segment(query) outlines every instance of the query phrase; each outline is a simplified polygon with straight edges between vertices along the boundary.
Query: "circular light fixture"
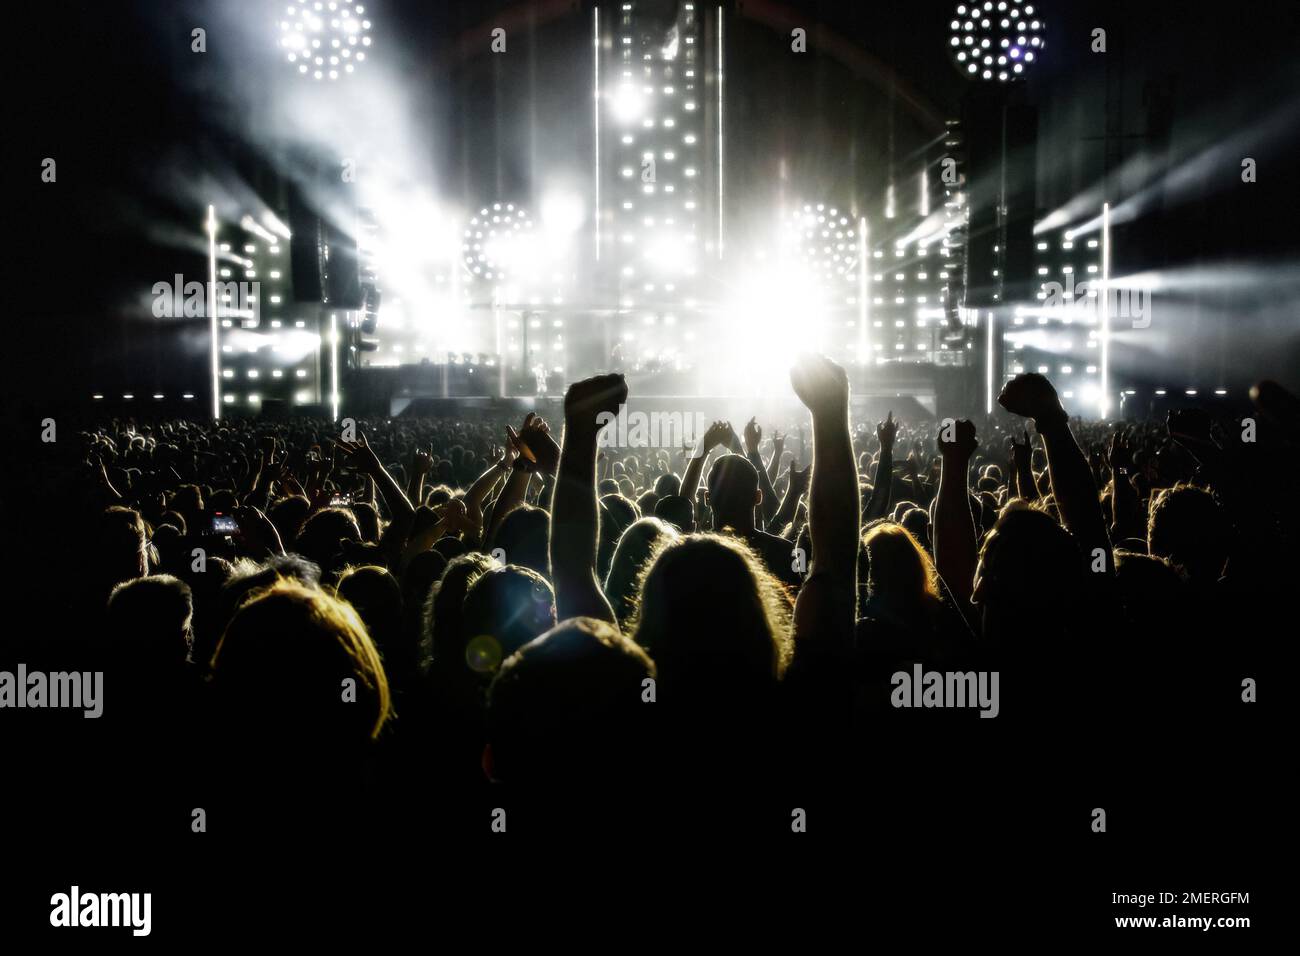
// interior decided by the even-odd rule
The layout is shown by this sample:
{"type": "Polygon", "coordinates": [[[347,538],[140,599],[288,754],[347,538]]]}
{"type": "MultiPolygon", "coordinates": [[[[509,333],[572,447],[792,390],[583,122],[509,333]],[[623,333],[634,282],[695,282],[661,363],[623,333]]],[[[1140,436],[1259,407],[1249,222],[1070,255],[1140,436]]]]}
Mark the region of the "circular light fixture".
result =
{"type": "Polygon", "coordinates": [[[474,278],[492,282],[503,282],[510,273],[527,266],[534,253],[533,222],[524,209],[513,203],[496,202],[480,209],[479,213],[471,218],[463,232],[462,253],[465,266],[474,278]]]}
{"type": "Polygon", "coordinates": [[[855,223],[848,214],[825,204],[804,203],[789,215],[786,222],[785,237],[793,252],[802,259],[813,274],[828,284],[837,280],[853,283],[857,281],[858,249],[858,237],[855,223]]]}
{"type": "Polygon", "coordinates": [[[954,17],[949,22],[948,51],[960,73],[970,78],[1005,83],[1023,78],[1027,70],[1038,58],[1045,45],[1045,25],[1035,5],[1014,0],[981,0],[974,2],[957,4],[954,17]]]}
{"type": "Polygon", "coordinates": [[[367,17],[364,5],[338,0],[308,0],[287,5],[279,24],[279,46],[284,51],[287,61],[300,74],[318,81],[335,81],[354,72],[358,65],[365,61],[371,44],[371,22],[367,17]]]}

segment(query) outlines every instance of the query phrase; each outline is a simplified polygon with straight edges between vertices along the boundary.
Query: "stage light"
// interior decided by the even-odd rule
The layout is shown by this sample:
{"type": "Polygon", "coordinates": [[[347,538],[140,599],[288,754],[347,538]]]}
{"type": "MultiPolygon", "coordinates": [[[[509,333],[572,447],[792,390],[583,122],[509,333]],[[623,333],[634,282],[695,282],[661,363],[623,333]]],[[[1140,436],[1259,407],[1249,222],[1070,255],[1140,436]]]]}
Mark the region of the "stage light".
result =
{"type": "Polygon", "coordinates": [[[610,97],[611,110],[618,123],[629,124],[640,118],[646,107],[645,95],[639,89],[630,83],[621,83],[610,97]]]}
{"type": "Polygon", "coordinates": [[[288,62],[304,75],[310,74],[317,80],[337,80],[342,73],[353,73],[355,62],[364,61],[365,55],[360,48],[371,47],[371,21],[363,16],[364,5],[336,1],[327,5],[304,2],[290,5],[286,9],[286,16],[280,20],[280,45],[288,62]]]}
{"type": "MultiPolygon", "coordinates": [[[[1023,76],[1026,63],[1033,63],[1037,52],[1045,47],[1045,23],[1040,19],[1022,19],[1022,9],[1015,5],[1008,11],[1000,4],[998,10],[1008,15],[992,17],[993,4],[986,3],[981,11],[979,4],[968,8],[964,3],[957,6],[957,17],[950,21],[949,51],[957,68],[972,77],[980,76],[986,81],[1011,82],[1023,76]]],[[[1032,6],[1023,8],[1023,16],[1032,16],[1032,6]]]]}
{"type": "Polygon", "coordinates": [[[510,272],[530,263],[534,243],[533,224],[526,211],[512,203],[497,203],[490,207],[483,207],[477,215],[472,217],[463,233],[462,252],[465,266],[475,278],[496,282],[503,281],[510,272]]]}
{"type": "Polygon", "coordinates": [[[858,258],[857,249],[858,240],[857,225],[835,207],[827,208],[826,204],[805,203],[787,217],[782,234],[782,241],[786,255],[804,260],[811,273],[827,284],[838,279],[856,283],[858,258]]]}

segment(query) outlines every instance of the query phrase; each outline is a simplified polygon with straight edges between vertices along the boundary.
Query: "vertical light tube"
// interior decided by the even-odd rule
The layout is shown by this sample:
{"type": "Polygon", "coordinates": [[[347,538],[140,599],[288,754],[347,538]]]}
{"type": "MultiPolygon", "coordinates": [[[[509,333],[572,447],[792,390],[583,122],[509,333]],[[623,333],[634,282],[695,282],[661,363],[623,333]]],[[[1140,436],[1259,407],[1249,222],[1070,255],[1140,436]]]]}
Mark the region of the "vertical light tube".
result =
{"type": "Polygon", "coordinates": [[[337,323],[337,313],[331,312],[330,317],[331,381],[331,401],[332,419],[336,422],[338,421],[340,404],[338,362],[339,358],[339,335],[337,323]]]}
{"type": "Polygon", "coordinates": [[[593,173],[594,183],[594,227],[595,259],[599,262],[601,255],[600,149],[601,130],[600,55],[599,7],[593,7],[593,107],[594,161],[593,173]]]}
{"type": "Polygon", "coordinates": [[[986,367],[986,415],[992,415],[994,408],[995,400],[994,389],[995,385],[994,378],[995,360],[994,351],[996,346],[995,311],[989,309],[987,320],[986,367]]]}
{"type": "Polygon", "coordinates": [[[1103,204],[1102,217],[1102,308],[1100,338],[1101,358],[1100,366],[1101,374],[1101,385],[1100,414],[1103,419],[1108,416],[1110,407],[1110,385],[1109,362],[1110,340],[1110,291],[1111,257],[1110,206],[1108,202],[1103,204]]]}
{"type": "Polygon", "coordinates": [[[865,366],[870,362],[870,317],[869,298],[870,292],[869,271],[869,236],[866,216],[859,218],[858,268],[859,272],[858,305],[858,354],[860,363],[865,366]]]}
{"type": "Polygon", "coordinates": [[[725,72],[723,34],[724,25],[723,9],[720,4],[717,8],[717,54],[718,122],[717,175],[718,255],[721,260],[724,256],[724,202],[725,198],[724,181],[724,78],[725,72]]]}
{"type": "Polygon", "coordinates": [[[209,204],[206,226],[209,240],[208,266],[209,270],[208,309],[210,332],[210,348],[211,408],[213,420],[219,420],[221,411],[219,355],[219,336],[216,258],[216,238],[217,224],[214,205],[209,204]]]}

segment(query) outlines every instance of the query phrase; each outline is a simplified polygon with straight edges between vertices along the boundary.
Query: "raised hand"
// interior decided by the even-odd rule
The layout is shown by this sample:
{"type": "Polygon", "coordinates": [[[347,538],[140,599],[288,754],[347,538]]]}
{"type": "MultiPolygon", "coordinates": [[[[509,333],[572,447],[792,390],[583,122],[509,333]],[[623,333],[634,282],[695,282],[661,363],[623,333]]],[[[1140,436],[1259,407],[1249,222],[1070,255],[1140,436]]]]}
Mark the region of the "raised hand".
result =
{"type": "Polygon", "coordinates": [[[566,421],[596,427],[598,418],[601,414],[617,415],[618,409],[626,403],[628,394],[627,385],[623,374],[608,374],[591,378],[572,384],[566,392],[564,405],[566,421]]]}
{"type": "Polygon", "coordinates": [[[432,453],[420,449],[416,449],[413,454],[412,469],[414,475],[421,476],[426,475],[433,469],[433,460],[432,453]]]}
{"type": "Polygon", "coordinates": [[[1023,431],[1024,443],[1017,442],[1014,433],[1011,437],[1011,447],[1013,460],[1018,466],[1022,461],[1027,462],[1032,451],[1032,446],[1030,437],[1027,429],[1023,431]]]}
{"type": "Polygon", "coordinates": [[[812,471],[811,463],[801,470],[795,467],[793,461],[787,474],[791,490],[795,492],[801,492],[807,489],[812,471]]]}
{"type": "Polygon", "coordinates": [[[540,471],[547,474],[554,474],[559,462],[560,448],[550,435],[548,426],[544,419],[529,412],[517,434],[508,429],[512,442],[520,455],[516,464],[531,470],[540,471]]]}
{"type": "Polygon", "coordinates": [[[998,399],[999,404],[1009,412],[1036,420],[1064,419],[1066,414],[1060,403],[1056,390],[1045,376],[1035,373],[1025,373],[1015,377],[1005,385],[998,399]]]}
{"type": "Polygon", "coordinates": [[[897,431],[897,424],[892,418],[892,409],[888,414],[886,421],[877,424],[876,433],[882,449],[888,448],[892,449],[897,431]]]}
{"type": "Polygon", "coordinates": [[[974,424],[969,420],[965,419],[953,422],[944,422],[939,429],[938,442],[940,453],[944,460],[968,460],[979,445],[974,424]]]}
{"type": "Polygon", "coordinates": [[[264,554],[284,555],[283,544],[277,529],[265,513],[255,507],[237,507],[234,512],[239,526],[239,542],[260,557],[264,554]]]}
{"type": "Polygon", "coordinates": [[[1113,474],[1121,474],[1130,472],[1133,467],[1133,458],[1128,437],[1117,431],[1111,438],[1109,446],[1106,451],[1106,460],[1113,474]]]}
{"type": "Polygon", "coordinates": [[[705,455],[716,447],[728,442],[731,430],[731,426],[726,421],[715,421],[709,427],[704,434],[701,444],[701,449],[705,455]]]}
{"type": "Polygon", "coordinates": [[[762,430],[756,421],[756,417],[752,417],[745,426],[743,431],[745,450],[747,454],[752,455],[758,453],[762,437],[762,430]]]}
{"type": "Polygon", "coordinates": [[[785,441],[785,436],[774,430],[772,436],[773,454],[775,460],[780,461],[784,449],[785,441]]]}
{"type": "Polygon", "coordinates": [[[818,355],[805,355],[800,358],[791,370],[791,384],[798,398],[816,418],[821,415],[841,416],[847,413],[849,390],[847,374],[843,368],[826,357],[818,355]]]}
{"type": "MultiPolygon", "coordinates": [[[[368,473],[379,464],[378,457],[370,446],[366,437],[362,433],[354,443],[337,439],[333,439],[333,445],[356,469],[368,473]]],[[[323,460],[320,466],[324,466],[323,460]]]]}

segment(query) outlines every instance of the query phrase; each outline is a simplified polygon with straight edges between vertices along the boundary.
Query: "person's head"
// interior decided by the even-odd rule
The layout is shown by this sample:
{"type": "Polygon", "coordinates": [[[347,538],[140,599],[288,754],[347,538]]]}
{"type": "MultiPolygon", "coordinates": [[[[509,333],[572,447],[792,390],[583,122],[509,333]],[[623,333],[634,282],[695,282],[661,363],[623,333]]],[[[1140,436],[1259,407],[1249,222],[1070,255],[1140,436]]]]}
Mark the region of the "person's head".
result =
{"type": "Polygon", "coordinates": [[[509,513],[501,522],[494,541],[494,547],[503,550],[509,563],[531,569],[541,576],[549,576],[549,554],[550,516],[544,509],[522,503],[509,513]]]}
{"type": "Polygon", "coordinates": [[[556,620],[554,592],[546,579],[533,570],[513,564],[489,570],[478,576],[466,593],[463,608],[463,627],[467,640],[467,658],[475,668],[488,672],[494,671],[506,657],[554,625],[556,620]]]}
{"type": "Polygon", "coordinates": [[[432,508],[436,508],[444,505],[456,495],[454,491],[447,483],[441,483],[436,485],[427,492],[425,503],[432,508]]]}
{"type": "Polygon", "coordinates": [[[867,553],[868,574],[867,587],[870,596],[907,610],[919,610],[932,605],[939,600],[940,594],[938,573],[929,557],[912,534],[901,525],[891,522],[876,523],[863,537],[863,546],[867,553]]]}
{"type": "Polygon", "coordinates": [[[193,604],[190,586],[174,576],[164,574],[133,579],[117,585],[109,596],[106,612],[107,646],[102,649],[110,665],[147,671],[164,670],[185,665],[191,649],[193,604]]]}
{"type": "Polygon", "coordinates": [[[929,515],[926,510],[916,507],[906,512],[899,523],[905,528],[928,554],[930,550],[930,524],[929,515]]]}
{"type": "Polygon", "coordinates": [[[469,552],[451,559],[438,582],[431,588],[425,605],[424,626],[427,644],[431,650],[433,663],[446,673],[464,666],[465,645],[463,605],[466,593],[479,576],[500,564],[494,558],[479,552],[469,552]]]}
{"type": "Polygon", "coordinates": [[[676,496],[680,494],[681,486],[681,482],[677,475],[669,472],[660,475],[656,480],[654,486],[654,491],[659,499],[670,496],[676,496]]]}
{"type": "Polygon", "coordinates": [[[695,531],[694,508],[692,502],[685,497],[678,494],[663,497],[655,504],[654,516],[672,524],[680,531],[684,533],[691,533],[695,531]]]}
{"type": "Polygon", "coordinates": [[[327,573],[338,570],[338,560],[343,550],[342,541],[361,542],[361,534],[355,518],[350,510],[340,507],[329,507],[317,511],[308,518],[302,526],[294,545],[294,550],[319,566],[327,573]]]}
{"type": "Polygon", "coordinates": [[[526,786],[555,780],[616,782],[629,781],[643,771],[648,749],[649,706],[643,701],[647,679],[655,678],[655,666],[643,650],[608,623],[587,618],[573,618],[546,632],[508,657],[490,685],[487,712],[488,746],[484,765],[494,780],[526,786]]]}
{"type": "Polygon", "coordinates": [[[189,524],[194,524],[199,515],[204,511],[204,502],[202,492],[197,484],[182,484],[174,492],[169,503],[170,507],[182,513],[189,524]]]}
{"type": "Polygon", "coordinates": [[[713,514],[713,529],[718,532],[727,526],[743,533],[754,527],[753,509],[760,504],[762,497],[757,470],[749,460],[738,454],[725,454],[717,459],[709,472],[707,484],[708,502],[713,514]]]}
{"type": "Polygon", "coordinates": [[[182,531],[171,524],[161,524],[154,528],[151,540],[155,552],[157,556],[159,569],[171,573],[177,573],[189,564],[190,551],[182,531]]]}
{"type": "Polygon", "coordinates": [[[167,524],[172,526],[178,530],[182,536],[188,534],[188,526],[183,515],[179,511],[169,510],[164,512],[160,515],[159,524],[167,524]]]}
{"type": "Polygon", "coordinates": [[[402,598],[401,589],[395,577],[386,568],[370,565],[346,569],[341,577],[337,587],[337,595],[355,608],[386,662],[394,655],[400,653],[400,628],[402,612],[402,598]]]}
{"type": "Polygon", "coordinates": [[[363,542],[374,543],[379,541],[380,533],[379,517],[375,506],[369,502],[362,501],[353,503],[349,508],[355,517],[363,542]]]}
{"type": "Polygon", "coordinates": [[[789,660],[789,602],[779,584],[742,541],[718,534],[696,534],[665,542],[651,560],[642,579],[634,628],[635,638],[650,654],[660,671],[664,696],[695,704],[724,703],[727,699],[764,697],[774,689],[789,660]]]}
{"type": "Polygon", "coordinates": [[[1230,534],[1228,522],[1210,492],[1190,485],[1180,484],[1156,492],[1151,501],[1148,522],[1148,550],[1151,555],[1168,559],[1172,564],[1183,569],[1193,583],[1211,584],[1220,578],[1228,556],[1230,534]]]}
{"type": "Polygon", "coordinates": [[[599,519],[597,565],[597,575],[602,580],[607,575],[614,551],[621,536],[641,515],[634,501],[621,495],[610,495],[599,499],[599,519]]]}
{"type": "MultiPolygon", "coordinates": [[[[202,667],[207,668],[222,632],[240,606],[250,594],[268,587],[281,579],[291,579],[308,586],[317,586],[321,575],[320,567],[298,555],[291,554],[273,557],[261,563],[245,558],[234,562],[217,592],[209,597],[210,610],[200,620],[202,625],[197,632],[193,660],[202,667]]],[[[214,573],[212,567],[213,558],[209,555],[207,571],[190,579],[207,583],[207,575],[214,573]]]]}
{"type": "Polygon", "coordinates": [[[678,540],[681,535],[676,528],[660,519],[650,517],[640,519],[629,526],[618,541],[604,585],[604,590],[620,623],[625,625],[636,609],[637,591],[645,564],[663,540],[678,540]]]}
{"type": "Polygon", "coordinates": [[[113,506],[106,509],[100,520],[98,547],[98,566],[105,579],[112,584],[147,575],[149,571],[147,530],[142,517],[137,511],[123,506],[113,506]]]}
{"type": "Polygon", "coordinates": [[[1084,589],[1085,566],[1078,548],[1070,534],[1047,513],[1017,500],[1003,509],[983,543],[976,572],[972,600],[982,608],[985,636],[1003,644],[1038,635],[1050,642],[1056,634],[1070,630],[1077,622],[1074,611],[1084,589]]]}
{"type": "Polygon", "coordinates": [[[250,596],[228,625],[211,660],[212,686],[233,730],[268,743],[307,749],[359,743],[377,738],[391,714],[388,683],[379,654],[354,608],[320,589],[284,578],[250,596]]]}
{"type": "Polygon", "coordinates": [[[311,509],[310,501],[304,496],[292,496],[278,499],[270,508],[267,514],[280,536],[282,541],[287,544],[295,540],[311,509]]]}

